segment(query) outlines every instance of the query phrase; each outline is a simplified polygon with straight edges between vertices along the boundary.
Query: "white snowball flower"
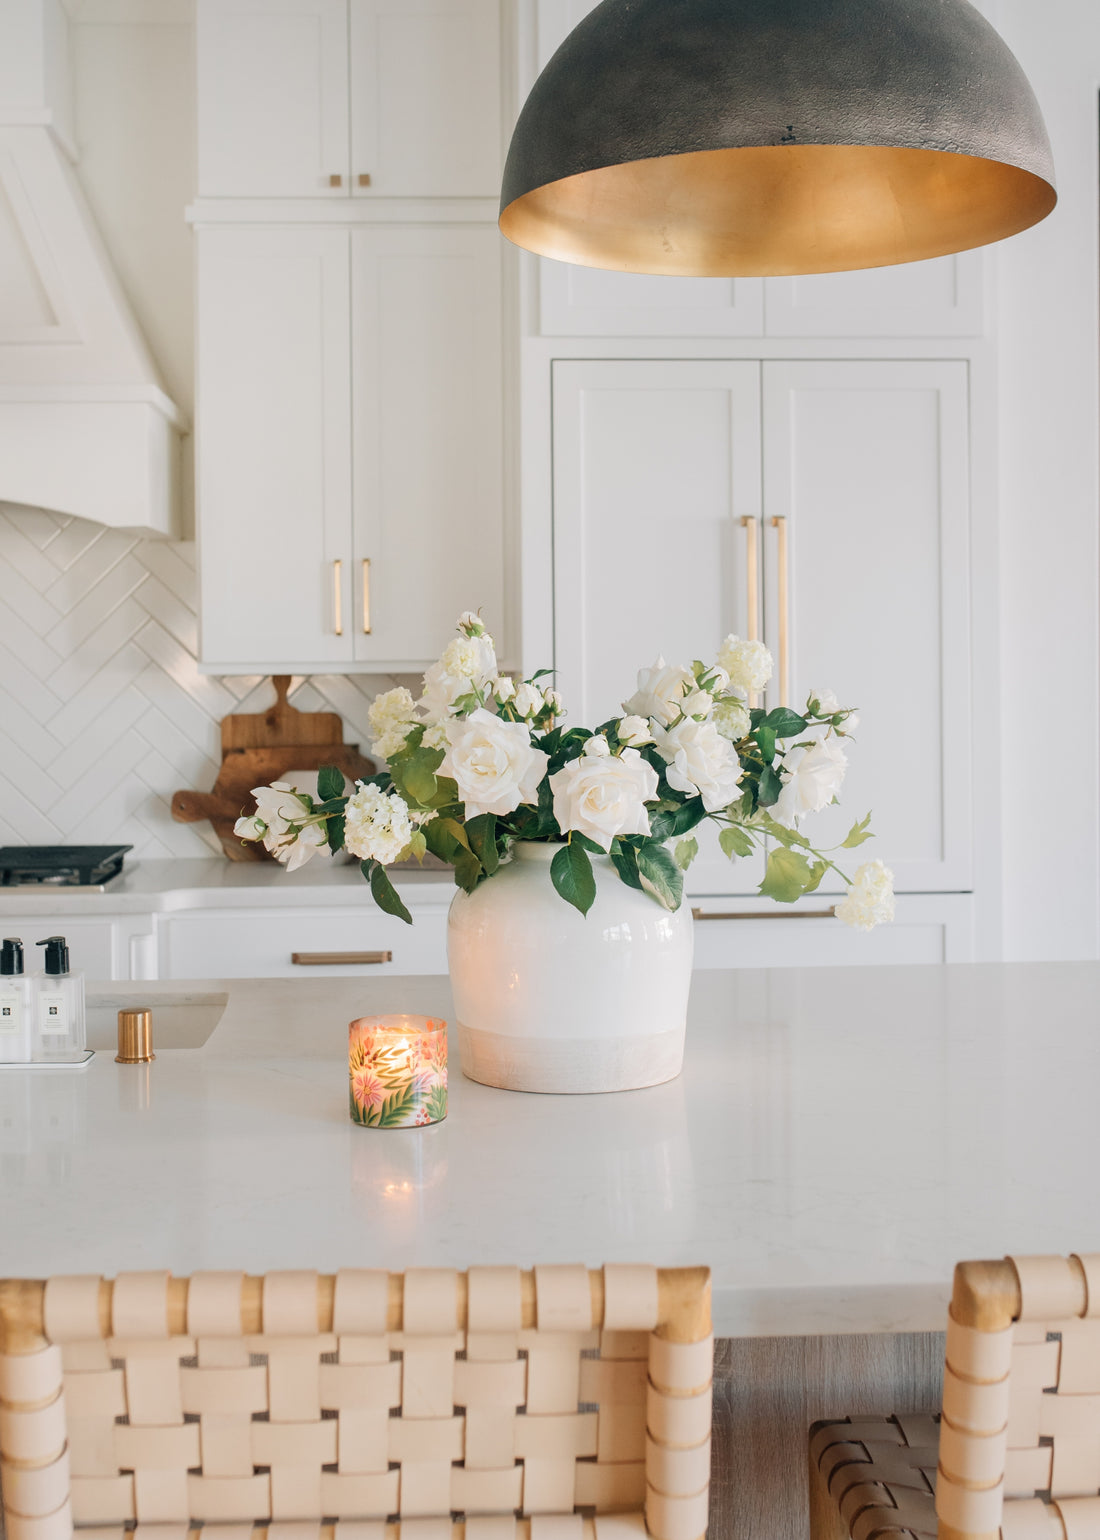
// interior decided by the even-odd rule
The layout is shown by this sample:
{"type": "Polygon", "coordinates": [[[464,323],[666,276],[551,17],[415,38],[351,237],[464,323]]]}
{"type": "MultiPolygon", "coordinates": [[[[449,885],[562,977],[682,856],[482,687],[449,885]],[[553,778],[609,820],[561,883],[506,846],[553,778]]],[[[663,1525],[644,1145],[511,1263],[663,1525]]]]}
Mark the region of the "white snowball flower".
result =
{"type": "Polygon", "coordinates": [[[751,724],[749,712],[741,701],[734,697],[725,697],[716,702],[713,719],[715,727],[722,736],[732,742],[738,742],[749,732],[751,724]]]}
{"type": "Polygon", "coordinates": [[[617,722],[617,733],[620,744],[635,747],[640,747],[653,742],[653,735],[647,718],[637,715],[626,715],[617,722]]]}
{"type": "Polygon", "coordinates": [[[690,670],[681,665],[667,665],[660,654],[651,668],[640,670],[637,677],[637,690],[631,698],[623,703],[623,713],[651,719],[665,725],[675,720],[680,711],[680,704],[686,694],[694,690],[694,679],[690,670]]]}
{"type": "Polygon", "coordinates": [[[853,883],[843,900],[836,907],[835,913],[843,922],[858,930],[869,931],[877,924],[893,921],[895,914],[895,902],[893,890],[893,872],[877,859],[863,864],[856,871],[853,883]]]}
{"type": "Polygon", "coordinates": [[[606,738],[597,734],[587,739],[583,747],[583,752],[585,756],[596,758],[608,757],[610,753],[610,746],[606,738]]]}
{"type": "Polygon", "coordinates": [[[635,749],[627,748],[619,757],[583,756],[568,763],[550,779],[554,816],[563,833],[575,831],[584,834],[606,850],[615,836],[622,834],[646,834],[650,832],[649,816],[644,804],[658,798],[658,775],[635,749]]]}
{"type": "Polygon", "coordinates": [[[428,724],[425,728],[421,743],[423,747],[434,749],[445,748],[447,743],[446,732],[446,721],[441,721],[428,724]]]}
{"type": "Polygon", "coordinates": [[[770,810],[773,820],[793,829],[801,817],[819,811],[830,803],[841,787],[847,767],[847,757],[835,735],[822,738],[808,746],[796,745],[785,755],[780,772],[783,785],[777,802],[770,810]]]}
{"type": "Polygon", "coordinates": [[[515,697],[516,691],[515,681],[509,676],[500,676],[492,683],[492,691],[497,703],[504,704],[515,697]]]}
{"type": "Polygon", "coordinates": [[[841,710],[839,701],[834,691],[828,690],[811,690],[808,699],[808,703],[813,709],[815,714],[819,716],[831,716],[841,710]]]}
{"type": "Polygon", "coordinates": [[[720,734],[712,722],[697,722],[689,718],[669,728],[654,727],[654,738],[657,749],[667,763],[666,778],[670,786],[690,796],[701,794],[705,810],[712,812],[725,808],[732,802],[742,775],[742,768],[730,742],[720,734]]]}
{"type": "Polygon", "coordinates": [[[474,688],[484,690],[497,676],[497,662],[492,638],[487,632],[474,636],[461,635],[449,643],[438,661],[429,668],[424,676],[421,703],[430,721],[439,721],[450,715],[456,700],[471,693],[474,688]]]}
{"type": "Polygon", "coordinates": [[[514,707],[518,714],[525,718],[536,715],[543,709],[544,703],[543,695],[535,685],[528,683],[522,683],[516,687],[514,699],[514,707]]]}
{"type": "Polygon", "coordinates": [[[761,691],[772,677],[773,663],[771,654],[762,642],[739,639],[736,635],[730,634],[723,642],[718,653],[718,665],[728,673],[730,687],[743,694],[761,691]]]}
{"type": "Polygon", "coordinates": [[[408,849],[413,831],[409,809],[403,798],[396,792],[385,793],[375,785],[361,784],[348,801],[345,812],[345,848],[360,860],[373,859],[386,866],[397,860],[408,849]]]}
{"type": "Polygon", "coordinates": [[[454,718],[446,724],[447,750],[439,773],[455,780],[467,819],[486,813],[504,815],[513,811],[522,803],[537,804],[539,785],[545,774],[549,758],[546,753],[531,746],[529,729],[522,722],[508,722],[480,707],[465,718],[454,718]]]}
{"type": "Polygon", "coordinates": [[[417,722],[416,707],[412,694],[407,688],[399,687],[375,697],[368,711],[368,719],[374,736],[371,746],[372,753],[387,759],[404,748],[407,737],[417,722]]]}

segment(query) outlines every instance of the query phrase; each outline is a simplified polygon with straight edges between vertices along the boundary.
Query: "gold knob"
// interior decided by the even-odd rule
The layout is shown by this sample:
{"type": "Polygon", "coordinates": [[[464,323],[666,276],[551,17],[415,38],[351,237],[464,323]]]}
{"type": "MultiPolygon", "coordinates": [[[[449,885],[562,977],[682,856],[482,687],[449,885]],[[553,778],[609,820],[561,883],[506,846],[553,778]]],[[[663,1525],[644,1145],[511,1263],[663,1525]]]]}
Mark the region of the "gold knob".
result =
{"type": "Polygon", "coordinates": [[[329,183],[330,187],[337,188],[342,186],[342,175],[338,173],[334,173],[329,175],[329,183]]]}
{"type": "Polygon", "coordinates": [[[361,187],[369,187],[371,184],[371,175],[368,173],[359,173],[358,178],[358,185],[361,187]]]}
{"type": "Polygon", "coordinates": [[[152,1044],[152,1012],[147,1008],[118,1011],[118,1052],[115,1063],[146,1063],[155,1059],[152,1044]]]}

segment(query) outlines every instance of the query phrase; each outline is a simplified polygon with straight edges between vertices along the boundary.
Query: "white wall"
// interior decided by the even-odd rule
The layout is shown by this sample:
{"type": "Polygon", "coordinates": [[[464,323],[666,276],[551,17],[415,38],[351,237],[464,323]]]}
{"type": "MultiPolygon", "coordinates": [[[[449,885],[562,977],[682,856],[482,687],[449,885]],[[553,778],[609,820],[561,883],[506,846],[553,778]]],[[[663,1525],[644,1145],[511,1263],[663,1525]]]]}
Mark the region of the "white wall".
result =
{"type": "Polygon", "coordinates": [[[1086,958],[1100,956],[1100,761],[1098,757],[1098,555],[1100,374],[1098,132],[1100,72],[1100,5],[1092,0],[1001,0],[997,24],[1032,80],[1051,132],[1061,200],[1053,215],[1035,229],[1006,243],[999,251],[1001,448],[1002,742],[977,748],[977,793],[985,777],[1001,776],[1003,792],[1005,956],[1020,959],[1086,958]]]}

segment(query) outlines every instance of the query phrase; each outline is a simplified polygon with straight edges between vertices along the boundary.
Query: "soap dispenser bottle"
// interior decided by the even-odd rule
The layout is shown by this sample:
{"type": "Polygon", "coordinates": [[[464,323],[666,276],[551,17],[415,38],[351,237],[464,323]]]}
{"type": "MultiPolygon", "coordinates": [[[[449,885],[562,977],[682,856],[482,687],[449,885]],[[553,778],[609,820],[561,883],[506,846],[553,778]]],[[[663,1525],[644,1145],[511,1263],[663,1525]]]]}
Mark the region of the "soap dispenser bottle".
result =
{"type": "Polygon", "coordinates": [[[36,944],[45,948],[44,974],[37,981],[36,1020],[33,1050],[33,1058],[49,1061],[78,1059],[84,1052],[86,1045],[84,986],[83,974],[70,972],[68,948],[64,937],[52,936],[36,944]]]}
{"type": "Polygon", "coordinates": [[[31,1060],[33,1035],[32,980],[24,974],[24,957],[22,943],[18,938],[6,938],[0,944],[0,1063],[25,1063],[31,1060]]]}

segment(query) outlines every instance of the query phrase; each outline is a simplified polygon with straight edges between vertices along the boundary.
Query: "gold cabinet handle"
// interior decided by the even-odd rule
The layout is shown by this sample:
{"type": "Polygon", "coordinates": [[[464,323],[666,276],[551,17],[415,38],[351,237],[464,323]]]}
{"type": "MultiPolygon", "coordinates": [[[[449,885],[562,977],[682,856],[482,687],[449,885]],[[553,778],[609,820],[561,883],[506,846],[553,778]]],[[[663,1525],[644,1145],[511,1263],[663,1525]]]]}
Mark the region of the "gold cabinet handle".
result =
{"type": "Polygon", "coordinates": [[[392,951],[356,952],[349,951],[343,952],[292,952],[291,963],[296,966],[363,965],[385,964],[392,961],[392,951]]]}
{"type": "MultiPolygon", "coordinates": [[[[759,640],[759,589],[760,585],[759,522],[755,516],[743,516],[740,523],[746,534],[746,639],[759,640]]],[[[757,692],[749,692],[748,705],[754,707],[759,704],[757,692]]]]}
{"type": "Polygon", "coordinates": [[[371,603],[370,582],[371,562],[370,558],[363,558],[362,563],[362,626],[363,634],[371,635],[371,603]]]}
{"type": "Polygon", "coordinates": [[[332,173],[329,177],[329,186],[333,188],[338,188],[342,186],[343,182],[342,174],[336,173],[332,173]]]}
{"type": "Polygon", "coordinates": [[[828,919],[834,918],[836,911],[834,906],[824,910],[790,910],[777,912],[735,911],[724,912],[708,911],[698,908],[692,908],[693,919],[697,921],[708,921],[799,920],[828,919]]]}
{"type": "Polygon", "coordinates": [[[371,186],[371,174],[361,172],[358,176],[358,185],[361,187],[367,187],[371,186]]]}
{"type": "Polygon", "coordinates": [[[338,636],[343,636],[342,605],[342,560],[336,558],[333,562],[333,601],[334,633],[338,636]]]}
{"type": "Polygon", "coordinates": [[[776,530],[777,540],[778,616],[779,633],[778,670],[779,706],[789,706],[790,683],[789,580],[788,522],[786,517],[776,516],[771,519],[772,528],[776,530]]]}

